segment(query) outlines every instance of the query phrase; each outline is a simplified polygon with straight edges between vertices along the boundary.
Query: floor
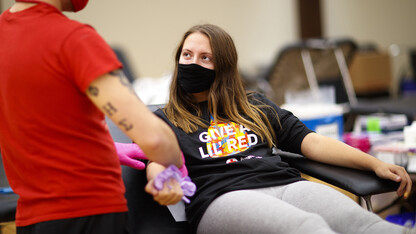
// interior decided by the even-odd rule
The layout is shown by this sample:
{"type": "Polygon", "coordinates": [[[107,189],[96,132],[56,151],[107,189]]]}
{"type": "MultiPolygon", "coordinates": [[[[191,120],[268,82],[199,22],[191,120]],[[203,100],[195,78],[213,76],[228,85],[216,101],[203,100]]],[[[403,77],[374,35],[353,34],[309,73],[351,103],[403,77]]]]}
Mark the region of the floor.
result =
{"type": "Polygon", "coordinates": [[[14,222],[9,222],[5,223],[0,223],[0,234],[14,234],[16,233],[16,229],[15,224],[14,222]]]}

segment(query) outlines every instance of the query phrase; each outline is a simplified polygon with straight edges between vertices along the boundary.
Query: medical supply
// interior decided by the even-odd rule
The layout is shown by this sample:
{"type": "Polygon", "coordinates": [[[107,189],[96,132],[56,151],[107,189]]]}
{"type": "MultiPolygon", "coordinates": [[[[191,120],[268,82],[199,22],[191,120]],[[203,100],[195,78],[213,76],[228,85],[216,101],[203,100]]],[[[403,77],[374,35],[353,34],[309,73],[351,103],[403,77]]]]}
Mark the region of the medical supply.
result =
{"type": "Polygon", "coordinates": [[[391,141],[393,142],[383,144],[379,144],[372,147],[370,154],[385,162],[402,166],[406,168],[409,173],[416,173],[416,148],[410,148],[405,145],[403,141],[391,141]]]}
{"type": "Polygon", "coordinates": [[[138,145],[133,143],[123,143],[115,142],[115,146],[120,163],[122,165],[128,166],[139,170],[143,170],[146,166],[144,162],[140,161],[140,159],[144,160],[148,159],[144,153],[138,145]]]}
{"type": "Polygon", "coordinates": [[[409,126],[404,127],[403,134],[404,132],[404,143],[407,147],[412,148],[416,148],[416,121],[412,121],[414,122],[409,126]]]}
{"type": "Polygon", "coordinates": [[[383,132],[384,133],[394,131],[401,131],[407,124],[407,119],[406,115],[402,114],[393,114],[378,113],[364,116],[359,116],[358,121],[357,119],[361,131],[365,131],[375,133],[379,133],[383,132]]]}
{"type": "Polygon", "coordinates": [[[409,153],[408,148],[404,146],[403,142],[393,142],[389,144],[377,145],[372,147],[371,154],[379,159],[384,162],[401,166],[406,167],[409,165],[409,153]]]}
{"type": "Polygon", "coordinates": [[[190,197],[193,196],[196,190],[196,186],[191,180],[188,176],[182,176],[182,172],[175,166],[174,165],[170,165],[170,166],[158,174],[154,180],[154,187],[158,190],[162,190],[165,182],[166,182],[171,179],[173,179],[179,182],[184,194],[182,198],[183,202],[190,203],[190,200],[186,197],[190,197]]]}
{"type": "Polygon", "coordinates": [[[362,133],[346,133],[344,134],[343,135],[343,141],[347,144],[355,148],[359,149],[364,152],[368,153],[370,151],[371,147],[370,139],[368,134],[362,133]]]}

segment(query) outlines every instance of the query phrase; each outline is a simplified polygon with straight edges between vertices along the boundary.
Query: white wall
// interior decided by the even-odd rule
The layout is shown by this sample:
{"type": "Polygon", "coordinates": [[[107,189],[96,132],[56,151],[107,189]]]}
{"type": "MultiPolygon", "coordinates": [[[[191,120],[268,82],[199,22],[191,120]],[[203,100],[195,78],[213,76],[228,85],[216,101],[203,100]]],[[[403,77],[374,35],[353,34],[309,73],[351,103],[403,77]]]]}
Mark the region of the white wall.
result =
{"type": "Polygon", "coordinates": [[[323,29],[327,37],[335,37],[348,35],[351,36],[361,43],[372,42],[385,49],[392,44],[409,45],[416,46],[416,32],[415,28],[416,18],[416,1],[412,0],[320,0],[322,1],[324,21],[323,29]]]}
{"type": "MultiPolygon", "coordinates": [[[[239,52],[240,66],[246,70],[253,70],[256,66],[269,62],[281,46],[296,39],[294,5],[295,1],[281,0],[209,0],[181,0],[177,1],[157,0],[148,1],[140,0],[90,0],[85,10],[75,14],[71,13],[66,14],[71,18],[90,24],[112,45],[119,46],[127,50],[128,54],[136,73],[140,76],[160,77],[165,73],[171,71],[173,64],[173,54],[184,32],[194,24],[205,23],[211,23],[219,25],[232,35],[239,52]]],[[[5,0],[5,5],[11,5],[14,0],[5,0]]]]}
{"type": "MultiPolygon", "coordinates": [[[[233,38],[239,52],[240,66],[244,71],[254,72],[257,67],[266,65],[271,62],[275,55],[285,44],[297,39],[297,6],[295,0],[180,0],[176,1],[160,0],[91,0],[86,9],[76,14],[72,13],[66,14],[71,18],[90,24],[112,45],[121,47],[128,52],[128,56],[137,74],[142,77],[159,77],[172,69],[174,51],[182,35],[190,26],[200,23],[211,23],[219,25],[229,32],[233,38]]],[[[330,37],[351,36],[359,42],[372,42],[385,48],[392,43],[407,45],[416,44],[416,30],[410,26],[416,21],[416,0],[322,0],[323,30],[325,36],[330,37]]],[[[1,0],[2,10],[12,5],[13,0],[1,0]]]]}
{"type": "Polygon", "coordinates": [[[412,0],[398,0],[394,1],[390,0],[322,0],[324,21],[323,29],[327,37],[336,37],[349,36],[355,39],[359,43],[375,43],[381,51],[382,50],[391,52],[390,46],[394,44],[397,45],[396,55],[391,57],[391,61],[393,80],[390,89],[392,95],[395,96],[399,88],[399,82],[401,78],[412,76],[412,71],[410,63],[409,54],[409,50],[416,50],[416,32],[415,28],[416,16],[416,1],[412,0]]]}

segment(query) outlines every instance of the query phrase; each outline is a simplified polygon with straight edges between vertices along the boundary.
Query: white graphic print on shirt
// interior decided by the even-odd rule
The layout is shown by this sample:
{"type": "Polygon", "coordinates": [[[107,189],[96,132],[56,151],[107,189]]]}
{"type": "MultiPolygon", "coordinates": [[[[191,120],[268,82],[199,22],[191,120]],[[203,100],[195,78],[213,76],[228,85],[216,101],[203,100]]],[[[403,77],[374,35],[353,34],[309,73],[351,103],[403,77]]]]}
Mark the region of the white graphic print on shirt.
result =
{"type": "Polygon", "coordinates": [[[210,126],[206,132],[202,132],[199,136],[199,141],[206,143],[206,147],[205,151],[202,146],[198,149],[202,158],[212,157],[222,157],[232,155],[247,150],[249,147],[258,143],[257,135],[253,134],[248,134],[249,129],[243,126],[244,125],[239,125],[233,122],[217,122],[217,126],[211,117],[210,126]]]}

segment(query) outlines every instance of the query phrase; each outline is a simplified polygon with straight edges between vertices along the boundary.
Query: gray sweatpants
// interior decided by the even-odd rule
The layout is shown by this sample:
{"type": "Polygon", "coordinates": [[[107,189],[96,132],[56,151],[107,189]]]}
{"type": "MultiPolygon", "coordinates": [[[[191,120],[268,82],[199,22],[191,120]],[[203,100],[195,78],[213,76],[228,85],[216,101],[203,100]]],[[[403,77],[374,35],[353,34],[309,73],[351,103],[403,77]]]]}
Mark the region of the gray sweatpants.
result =
{"type": "Polygon", "coordinates": [[[285,234],[294,233],[315,233],[319,234],[334,233],[370,233],[385,234],[403,233],[403,227],[386,221],[374,214],[365,210],[351,199],[340,192],[323,184],[306,181],[302,181],[286,185],[266,188],[234,191],[221,195],[212,202],[201,219],[197,230],[197,234],[210,233],[240,233],[281,233],[285,234]]]}

